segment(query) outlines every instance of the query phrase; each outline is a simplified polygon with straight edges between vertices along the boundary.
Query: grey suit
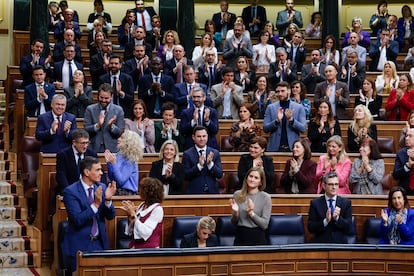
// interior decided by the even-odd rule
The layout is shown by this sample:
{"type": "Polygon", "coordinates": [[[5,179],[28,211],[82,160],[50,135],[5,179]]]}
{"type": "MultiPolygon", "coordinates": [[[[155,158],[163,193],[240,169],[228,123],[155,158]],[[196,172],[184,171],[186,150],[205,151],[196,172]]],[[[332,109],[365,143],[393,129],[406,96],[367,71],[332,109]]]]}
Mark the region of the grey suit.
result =
{"type": "MultiPolygon", "coordinates": [[[[213,104],[213,106],[216,110],[218,114],[218,118],[222,118],[223,117],[224,103],[224,98],[222,94],[222,87],[223,83],[213,85],[210,92],[210,96],[213,104]]],[[[231,113],[233,119],[239,119],[239,117],[238,110],[240,105],[243,104],[244,99],[243,98],[243,88],[237,85],[236,84],[235,92],[231,97],[231,101],[230,105],[231,113]]]]}
{"type": "MultiPolygon", "coordinates": [[[[350,103],[350,94],[349,89],[347,84],[343,82],[337,81],[336,84],[336,90],[342,89],[341,92],[341,96],[335,98],[335,102],[336,108],[335,107],[336,114],[336,118],[340,120],[346,119],[350,119],[346,111],[346,107],[348,107],[350,103]]],[[[326,94],[327,86],[328,88],[328,84],[327,82],[317,83],[314,94],[314,100],[315,106],[319,106],[319,104],[323,99],[327,98],[326,94]]]]}
{"type": "Polygon", "coordinates": [[[232,41],[234,38],[234,36],[226,40],[224,44],[223,51],[223,59],[226,60],[226,66],[232,67],[234,69],[236,65],[236,61],[239,56],[245,56],[248,58],[252,58],[253,54],[253,49],[251,41],[247,37],[243,35],[242,38],[242,42],[244,42],[245,46],[241,48],[234,48],[232,41]]]}
{"type": "Polygon", "coordinates": [[[112,103],[108,105],[103,125],[98,129],[95,126],[99,119],[99,115],[101,111],[101,107],[99,103],[88,106],[85,112],[84,125],[85,130],[89,133],[90,137],[90,141],[89,148],[97,152],[104,152],[107,148],[112,152],[117,152],[117,140],[123,132],[124,128],[124,113],[121,107],[112,103]],[[115,123],[110,128],[108,125],[108,121],[116,115],[115,123]]]}
{"type": "Polygon", "coordinates": [[[285,10],[281,11],[278,12],[277,16],[276,25],[280,36],[286,36],[288,27],[290,23],[295,23],[299,28],[303,28],[303,23],[301,13],[300,11],[294,10],[295,14],[295,17],[292,22],[288,22],[288,12],[286,8],[285,10]]]}

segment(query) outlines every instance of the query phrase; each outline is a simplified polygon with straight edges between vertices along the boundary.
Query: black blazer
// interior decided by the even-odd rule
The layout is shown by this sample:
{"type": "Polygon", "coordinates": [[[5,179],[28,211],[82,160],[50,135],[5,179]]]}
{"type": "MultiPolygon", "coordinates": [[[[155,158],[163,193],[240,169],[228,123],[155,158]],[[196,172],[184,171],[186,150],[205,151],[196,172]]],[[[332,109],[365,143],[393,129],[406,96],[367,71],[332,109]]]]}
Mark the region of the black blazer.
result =
{"type": "MultiPolygon", "coordinates": [[[[189,248],[198,247],[197,234],[196,230],[195,232],[188,234],[183,236],[180,246],[182,248],[189,248]]],[[[208,239],[207,238],[206,245],[207,247],[211,247],[218,246],[219,244],[217,236],[213,234],[211,234],[208,239]]]]}
{"type": "MultiPolygon", "coordinates": [[[[266,186],[265,191],[268,193],[276,193],[273,189],[274,175],[274,167],[272,157],[264,155],[262,155],[263,165],[266,177],[266,186]]],[[[244,154],[240,156],[238,167],[239,189],[242,187],[242,184],[248,170],[253,167],[253,159],[250,154],[244,154]]]]}
{"type": "MultiPolygon", "coordinates": [[[[66,43],[63,41],[61,42],[56,43],[53,49],[53,62],[55,63],[61,61],[62,61],[65,59],[64,54],[66,43]]],[[[74,45],[75,51],[75,55],[74,60],[80,63],[82,63],[82,60],[81,47],[77,44],[74,45]]]]}
{"type": "MultiPolygon", "coordinates": [[[[250,80],[250,84],[246,85],[243,91],[247,93],[248,92],[254,90],[256,81],[256,75],[254,70],[248,72],[248,77],[250,80]]],[[[234,74],[234,80],[235,84],[240,86],[243,87],[241,80],[240,72],[236,71],[234,74]]]]}
{"type": "Polygon", "coordinates": [[[184,168],[182,164],[178,162],[174,162],[172,175],[168,178],[162,175],[163,162],[162,158],[161,160],[155,161],[152,164],[152,166],[149,175],[151,177],[159,179],[163,184],[169,184],[169,194],[183,194],[182,188],[185,175],[184,170],[184,168]]]}

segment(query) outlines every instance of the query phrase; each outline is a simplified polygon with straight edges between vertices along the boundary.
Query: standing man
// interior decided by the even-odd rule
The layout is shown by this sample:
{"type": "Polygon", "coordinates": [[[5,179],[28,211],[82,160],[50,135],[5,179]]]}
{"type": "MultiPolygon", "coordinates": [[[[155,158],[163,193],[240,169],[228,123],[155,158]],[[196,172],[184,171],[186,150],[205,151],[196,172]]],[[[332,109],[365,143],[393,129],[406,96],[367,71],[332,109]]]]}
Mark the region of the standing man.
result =
{"type": "Polygon", "coordinates": [[[216,31],[217,32],[221,32],[222,36],[222,37],[226,37],[227,31],[231,29],[233,29],[236,18],[236,16],[234,13],[228,12],[228,9],[229,5],[228,0],[221,0],[220,2],[220,6],[221,12],[217,13],[213,15],[212,19],[215,25],[216,31]]]}
{"type": "Polygon", "coordinates": [[[175,83],[182,83],[184,80],[184,67],[188,65],[193,65],[193,61],[191,59],[187,59],[185,56],[186,53],[184,47],[181,45],[175,45],[173,49],[173,58],[165,62],[164,71],[165,74],[171,76],[175,81],[175,83]]]}
{"type": "Polygon", "coordinates": [[[358,57],[357,51],[350,47],[347,51],[347,60],[341,66],[341,73],[339,76],[339,80],[347,84],[349,89],[350,93],[359,93],[359,91],[362,87],[363,82],[365,78],[366,73],[365,64],[359,62],[358,57]]]}
{"type": "Polygon", "coordinates": [[[308,230],[315,235],[313,242],[322,243],[347,243],[346,235],[350,232],[352,225],[352,208],[351,201],[348,199],[337,195],[339,187],[339,180],[336,172],[328,172],[323,177],[323,187],[325,191],[325,194],[318,198],[311,200],[309,211],[308,230]]]}
{"type": "Polygon", "coordinates": [[[196,126],[193,131],[192,138],[194,142],[194,146],[184,151],[182,161],[185,171],[186,178],[189,182],[187,188],[187,194],[218,194],[219,192],[217,180],[221,178],[223,175],[219,151],[211,147],[207,146],[208,134],[206,127],[202,126],[196,126]]]}
{"type": "Polygon", "coordinates": [[[134,47],[133,54],[133,58],[130,59],[124,62],[122,66],[122,71],[128,74],[132,77],[134,83],[134,87],[135,91],[138,91],[138,83],[139,79],[150,72],[149,64],[150,58],[146,53],[146,46],[144,45],[135,45],[134,47]]]}
{"type": "Polygon", "coordinates": [[[42,145],[40,151],[44,153],[56,153],[70,146],[71,140],[71,135],[73,130],[76,129],[76,117],[72,114],[65,112],[67,98],[62,94],[55,94],[52,99],[51,106],[52,110],[42,114],[38,117],[35,135],[36,139],[42,142],[42,145]]]}
{"type": "Polygon", "coordinates": [[[211,87],[221,81],[221,76],[220,72],[221,68],[221,63],[217,64],[215,62],[215,52],[212,50],[207,50],[206,55],[206,61],[198,67],[198,81],[203,84],[205,84],[207,87],[206,93],[210,93],[211,87]]]}
{"type": "Polygon", "coordinates": [[[290,85],[286,82],[279,82],[276,87],[276,95],[280,98],[278,102],[271,104],[266,108],[263,125],[263,129],[266,133],[271,132],[268,141],[267,151],[276,152],[288,152],[292,150],[293,144],[296,139],[300,138],[300,134],[306,132],[306,116],[304,108],[302,105],[290,100],[290,92],[291,94],[290,85]]]}
{"type": "Polygon", "coordinates": [[[299,28],[303,28],[303,23],[302,19],[301,12],[294,9],[294,1],[292,0],[285,0],[285,3],[286,9],[278,12],[277,17],[276,25],[280,36],[286,36],[288,27],[291,23],[295,23],[299,28]]]}
{"type": "Polygon", "coordinates": [[[112,54],[112,42],[108,39],[104,39],[102,43],[101,44],[101,49],[98,53],[91,57],[90,66],[90,71],[92,79],[92,87],[94,90],[98,90],[100,82],[100,77],[105,74],[109,72],[109,59],[112,54]]]}
{"type": "Polygon", "coordinates": [[[82,63],[82,57],[81,48],[77,43],[76,45],[75,36],[73,30],[69,29],[64,31],[64,40],[55,44],[53,48],[53,62],[55,63],[61,61],[65,59],[64,53],[66,45],[73,45],[75,48],[75,54],[74,58],[77,62],[82,63]]]}
{"type": "Polygon", "coordinates": [[[124,113],[121,107],[112,103],[111,101],[113,92],[112,88],[108,83],[104,83],[99,87],[98,94],[98,103],[94,104],[88,106],[85,112],[84,125],[85,130],[89,133],[90,137],[89,149],[102,154],[107,148],[112,152],[117,152],[117,140],[123,132],[124,128],[124,113]]]}
{"type": "Polygon", "coordinates": [[[282,47],[278,47],[275,51],[276,55],[276,61],[271,63],[270,62],[269,73],[268,77],[271,89],[275,89],[276,85],[280,82],[284,81],[290,83],[297,79],[297,66],[295,62],[288,59],[288,55],[286,49],[282,47]]]}
{"type": "Polygon", "coordinates": [[[298,31],[297,30],[294,35],[291,43],[287,42],[286,45],[286,50],[288,54],[288,59],[296,63],[297,67],[297,71],[301,71],[303,63],[305,62],[306,58],[306,54],[305,39],[304,41],[302,32],[298,31]]]}
{"type": "Polygon", "coordinates": [[[308,93],[313,93],[317,84],[321,82],[325,81],[325,72],[324,74],[326,64],[321,62],[321,54],[319,50],[313,50],[311,53],[311,63],[307,64],[302,67],[302,76],[301,80],[306,86],[308,93]]]}
{"type": "Polygon", "coordinates": [[[57,89],[61,89],[68,88],[73,81],[73,73],[77,70],[83,70],[83,64],[78,62],[74,60],[75,56],[75,48],[73,44],[69,44],[65,46],[64,55],[64,60],[57,62],[55,62],[54,67],[53,74],[54,84],[57,89]]]}
{"type": "Polygon", "coordinates": [[[266,10],[263,6],[258,5],[258,0],[251,0],[251,5],[244,8],[242,12],[242,15],[243,21],[252,36],[257,37],[259,33],[263,28],[266,21],[267,21],[266,10]]]}
{"type": "Polygon", "coordinates": [[[151,19],[156,13],[153,7],[146,7],[144,1],[142,0],[136,0],[135,3],[136,6],[135,11],[135,25],[138,26],[142,26],[147,34],[149,35],[147,36],[151,35],[152,29],[151,19]]]}
{"type": "Polygon", "coordinates": [[[44,41],[40,39],[34,39],[31,45],[31,54],[22,57],[20,63],[20,72],[23,78],[22,88],[34,82],[33,75],[33,69],[37,66],[42,66],[45,72],[49,74],[50,66],[51,56],[45,57],[41,56],[43,52],[44,48],[44,41]]]}
{"type": "Polygon", "coordinates": [[[69,225],[63,243],[63,248],[64,257],[70,260],[69,275],[76,270],[76,255],[77,251],[88,251],[108,249],[109,247],[108,237],[105,222],[107,220],[112,220],[115,216],[115,209],[112,203],[112,197],[116,191],[116,184],[113,182],[107,186],[100,182],[102,173],[102,168],[99,159],[87,155],[80,163],[81,178],[64,190],[63,199],[68,216],[69,225]]]}
{"type": "Polygon", "coordinates": [[[143,27],[141,26],[136,26],[134,33],[134,38],[129,42],[125,45],[124,60],[126,61],[134,57],[133,52],[135,46],[138,45],[144,45],[145,47],[145,54],[150,57],[151,56],[152,58],[152,48],[151,44],[146,41],[146,33],[143,27]]]}
{"type": "Polygon", "coordinates": [[[381,71],[384,69],[384,65],[386,61],[392,61],[396,66],[397,64],[396,59],[398,55],[399,51],[399,46],[398,42],[390,39],[390,31],[387,29],[382,29],[379,33],[381,38],[372,43],[370,48],[369,55],[372,60],[370,64],[370,71],[381,71]]]}
{"type": "Polygon", "coordinates": [[[414,128],[407,129],[406,139],[405,137],[406,147],[398,151],[396,155],[395,164],[393,172],[393,177],[398,180],[398,185],[402,187],[407,191],[408,195],[414,195],[414,128]]]}
{"type": "Polygon", "coordinates": [[[55,25],[54,32],[54,38],[59,42],[64,40],[64,33],[65,31],[70,29],[74,31],[75,36],[75,40],[79,40],[80,39],[82,35],[79,27],[79,23],[74,20],[74,12],[73,10],[68,8],[63,12],[64,20],[59,22],[55,25]]]}
{"type": "Polygon", "coordinates": [[[239,23],[235,23],[234,28],[234,35],[226,40],[224,44],[223,51],[223,57],[226,61],[226,65],[231,67],[235,70],[236,61],[239,56],[245,56],[252,59],[253,53],[253,48],[250,39],[243,35],[243,24],[239,23]]]}

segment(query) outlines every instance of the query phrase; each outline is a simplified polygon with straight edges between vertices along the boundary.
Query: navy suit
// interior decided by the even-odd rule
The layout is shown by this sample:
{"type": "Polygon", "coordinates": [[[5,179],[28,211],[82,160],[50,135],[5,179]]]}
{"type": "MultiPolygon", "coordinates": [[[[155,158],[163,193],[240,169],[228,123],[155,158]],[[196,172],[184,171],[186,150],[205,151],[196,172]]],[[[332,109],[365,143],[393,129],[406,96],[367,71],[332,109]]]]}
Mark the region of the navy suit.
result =
{"type": "Polygon", "coordinates": [[[297,48],[295,57],[293,60],[293,42],[292,45],[290,48],[285,47],[288,55],[288,59],[289,59],[296,64],[297,68],[297,71],[301,71],[302,69],[303,63],[305,62],[306,58],[306,51],[307,53],[306,47],[299,47],[297,48]]]}
{"type": "Polygon", "coordinates": [[[112,220],[115,216],[115,209],[113,205],[108,208],[105,204],[105,196],[106,186],[101,183],[94,183],[94,191],[99,185],[103,187],[102,192],[102,202],[98,209],[98,212],[95,214],[89,203],[87,195],[80,180],[65,188],[63,199],[68,216],[69,226],[66,231],[62,247],[63,252],[66,258],[70,259],[71,263],[70,271],[76,271],[76,254],[78,250],[83,251],[87,251],[105,249],[109,249],[109,242],[105,223],[105,219],[112,220]],[[94,216],[97,219],[99,234],[97,241],[90,241],[89,237],[91,232],[94,216]]]}
{"type": "MultiPolygon", "coordinates": [[[[54,32],[54,38],[58,41],[63,41],[64,39],[65,26],[65,22],[64,21],[60,21],[55,25],[54,32]]],[[[75,39],[78,40],[80,39],[82,35],[79,27],[79,23],[74,21],[72,21],[73,25],[72,31],[73,30],[75,35],[75,39]]]]}
{"type": "MultiPolygon", "coordinates": [[[[177,118],[180,117],[182,110],[186,109],[188,104],[187,95],[189,95],[188,88],[188,84],[184,81],[185,82],[175,84],[175,91],[174,89],[175,95],[175,102],[178,107],[177,109],[176,116],[177,118]]],[[[212,106],[211,98],[207,95],[205,104],[208,106],[212,106]]],[[[198,85],[207,93],[207,87],[205,84],[199,83],[195,83],[198,85]]]]}
{"type": "MultiPolygon", "coordinates": [[[[33,59],[32,55],[22,56],[20,63],[20,72],[23,78],[22,88],[34,82],[34,80],[32,76],[33,70],[32,70],[35,65],[32,65],[31,63],[33,59]]],[[[37,65],[40,65],[44,67],[47,76],[50,76],[50,67],[46,68],[45,63],[46,58],[41,56],[40,57],[37,65]]]]}
{"type": "Polygon", "coordinates": [[[100,83],[100,82],[99,78],[103,75],[109,72],[107,67],[106,69],[104,63],[103,55],[100,51],[98,53],[92,56],[90,62],[90,71],[92,79],[92,89],[94,90],[98,90],[100,83]]]}
{"type": "Polygon", "coordinates": [[[138,83],[139,79],[145,75],[150,73],[150,68],[149,66],[142,71],[144,72],[141,72],[141,77],[137,67],[137,61],[135,57],[124,62],[123,66],[122,67],[122,72],[126,73],[132,77],[134,84],[134,90],[137,91],[138,91],[137,86],[138,88],[138,83]]]}
{"type": "MultiPolygon", "coordinates": [[[[370,46],[369,56],[372,60],[370,64],[370,71],[378,71],[377,67],[378,65],[381,52],[380,49],[380,41],[375,41],[377,42],[372,43],[371,48],[370,46]]],[[[392,61],[397,66],[396,58],[397,58],[399,51],[399,45],[397,41],[390,40],[389,43],[389,47],[387,47],[386,52],[386,58],[388,61],[392,61]]]]}
{"type": "MultiPolygon", "coordinates": [[[[118,96],[119,102],[119,106],[121,106],[124,112],[125,116],[126,117],[130,117],[131,113],[131,105],[133,101],[134,97],[134,84],[132,79],[131,76],[125,73],[120,72],[119,77],[119,79],[121,83],[121,91],[125,92],[124,98],[122,98],[118,96]]],[[[107,83],[112,84],[112,82],[111,78],[113,77],[110,73],[103,75],[100,78],[100,84],[107,83]]],[[[113,95],[115,95],[116,91],[115,92],[114,90],[113,95]]],[[[115,99],[115,96],[113,96],[113,99],[115,99]]]]}
{"type": "MultiPolygon", "coordinates": [[[[198,238],[196,230],[195,232],[188,234],[184,235],[182,239],[180,244],[180,248],[193,248],[198,247],[198,238]]],[[[214,234],[210,234],[206,241],[206,247],[213,247],[218,246],[220,245],[217,236],[214,234]]]]}
{"type": "MultiPolygon", "coordinates": [[[[54,69],[53,72],[52,77],[54,81],[62,82],[62,71],[65,60],[61,60],[63,61],[56,62],[54,65],[54,69]]],[[[83,64],[73,60],[70,62],[74,62],[78,70],[83,70],[83,64]]],[[[74,72],[73,70],[72,75],[74,72]]]]}
{"type": "MultiPolygon", "coordinates": [[[[276,73],[278,72],[279,68],[279,62],[276,62],[278,61],[270,63],[270,64],[268,77],[271,89],[275,91],[276,86],[281,80],[281,75],[277,76],[276,73]]],[[[291,70],[290,74],[288,73],[287,72],[285,67],[285,72],[284,77],[285,77],[284,81],[286,81],[289,83],[294,82],[292,81],[297,80],[297,67],[296,63],[292,61],[289,68],[291,70]]]]}
{"type": "Polygon", "coordinates": [[[393,171],[393,176],[397,181],[398,179],[398,185],[402,187],[406,190],[409,195],[414,195],[414,190],[409,189],[410,177],[410,171],[406,172],[404,166],[408,161],[408,155],[407,151],[408,149],[406,146],[405,148],[398,150],[396,156],[395,163],[393,171]]]}
{"type": "MultiPolygon", "coordinates": [[[[144,11],[144,12],[147,11],[149,15],[150,19],[151,18],[155,15],[156,15],[156,13],[153,7],[149,6],[145,6],[144,11]]],[[[135,22],[134,22],[137,27],[138,25],[138,15],[141,19],[141,12],[140,12],[135,9],[133,9],[135,13],[136,19],[135,17],[135,22]]]]}
{"type": "Polygon", "coordinates": [[[302,73],[301,81],[306,85],[307,91],[309,93],[314,93],[315,88],[317,83],[318,83],[322,82],[326,80],[324,71],[327,64],[323,63],[319,63],[319,66],[318,71],[320,75],[310,73],[312,72],[312,66],[314,66],[312,62],[310,63],[303,66],[301,71],[302,73]]]}
{"type": "Polygon", "coordinates": [[[42,142],[42,145],[40,151],[44,153],[56,153],[70,146],[71,144],[71,134],[73,130],[77,128],[76,121],[76,117],[72,114],[65,112],[61,115],[61,130],[56,132],[54,135],[50,133],[51,126],[54,120],[55,120],[51,110],[45,113],[38,116],[36,130],[35,135],[36,139],[42,142]],[[68,134],[64,133],[64,125],[66,121],[70,121],[72,123],[71,128],[68,134]]]}
{"type": "MultiPolygon", "coordinates": [[[[133,52],[134,49],[136,44],[134,40],[133,40],[125,44],[124,61],[126,61],[134,57],[133,52]]],[[[145,47],[145,54],[149,57],[151,58],[152,56],[152,48],[151,44],[145,41],[144,43],[145,47]]]]}
{"type": "Polygon", "coordinates": [[[349,83],[348,87],[351,94],[352,93],[359,93],[359,89],[361,89],[366,73],[365,64],[357,62],[354,66],[356,66],[356,68],[355,75],[350,74],[350,79],[348,79],[349,74],[349,70],[351,70],[349,67],[349,63],[347,62],[341,65],[338,71],[338,80],[348,84],[349,83]],[[342,68],[343,66],[346,70],[347,72],[344,76],[342,73],[342,68]]]}
{"type": "MultiPolygon", "coordinates": [[[[194,143],[192,139],[193,130],[194,126],[191,126],[191,121],[193,120],[194,108],[195,107],[191,107],[182,111],[181,115],[180,130],[179,128],[180,133],[186,137],[185,139],[184,150],[194,146],[194,143]]],[[[216,138],[216,134],[218,133],[218,117],[217,112],[214,108],[208,107],[204,107],[210,109],[210,118],[208,126],[203,119],[203,126],[207,127],[208,133],[208,141],[207,145],[218,150],[219,148],[216,138]]],[[[203,115],[204,117],[204,112],[203,115]]]]}
{"type": "MultiPolygon", "coordinates": [[[[174,57],[171,59],[166,61],[164,67],[164,74],[171,76],[173,78],[174,82],[177,82],[177,73],[174,73],[173,70],[176,66],[176,61],[174,57]]],[[[191,59],[187,59],[187,65],[193,65],[193,61],[191,59]]],[[[182,66],[182,72],[183,82],[184,80],[184,66],[182,66]]]]}
{"type": "MultiPolygon", "coordinates": [[[[25,107],[27,111],[27,116],[30,117],[35,117],[37,116],[36,111],[40,111],[39,108],[40,108],[40,104],[37,99],[37,87],[35,83],[30,83],[32,84],[27,85],[24,90],[24,99],[25,107]]],[[[51,110],[51,101],[53,97],[55,94],[55,90],[54,85],[44,82],[43,86],[44,92],[48,95],[48,99],[43,100],[45,108],[46,112],[51,110]]]]}
{"type": "Polygon", "coordinates": [[[266,9],[262,6],[257,5],[256,8],[256,18],[260,20],[260,23],[256,26],[258,26],[257,30],[255,33],[253,27],[250,26],[253,20],[252,11],[252,6],[248,6],[244,8],[243,7],[242,16],[244,24],[253,36],[257,36],[259,32],[263,29],[264,25],[267,20],[266,11],[266,9]]]}
{"type": "Polygon", "coordinates": [[[208,169],[206,160],[201,171],[199,169],[197,165],[199,162],[199,154],[194,146],[183,152],[182,162],[185,169],[185,178],[189,181],[187,187],[187,194],[203,194],[207,193],[212,194],[219,194],[218,184],[216,180],[221,178],[223,174],[220,156],[219,151],[210,147],[207,147],[205,155],[208,156],[212,151],[214,155],[213,159],[214,165],[211,169],[208,169]]]}
{"type": "MultiPolygon", "coordinates": [[[[62,61],[65,59],[64,54],[65,47],[67,43],[64,41],[56,43],[53,49],[53,59],[54,63],[61,61],[62,61]]],[[[81,47],[77,44],[74,45],[75,51],[75,55],[74,60],[80,63],[82,63],[82,60],[81,47]]]]}
{"type": "Polygon", "coordinates": [[[236,18],[236,15],[233,13],[227,12],[228,16],[228,21],[222,24],[221,21],[222,15],[221,17],[221,12],[220,12],[213,14],[212,20],[214,21],[216,32],[221,32],[223,27],[224,26],[228,27],[226,29],[227,31],[233,29],[236,18]]]}
{"type": "Polygon", "coordinates": [[[342,208],[341,209],[339,218],[336,222],[333,217],[326,227],[324,227],[323,221],[326,217],[326,213],[328,209],[328,206],[326,202],[325,196],[324,195],[311,201],[309,212],[308,226],[308,230],[315,235],[313,242],[326,243],[347,243],[346,235],[350,232],[352,223],[352,207],[351,202],[348,198],[344,198],[339,196],[338,195],[334,206],[342,208]]]}

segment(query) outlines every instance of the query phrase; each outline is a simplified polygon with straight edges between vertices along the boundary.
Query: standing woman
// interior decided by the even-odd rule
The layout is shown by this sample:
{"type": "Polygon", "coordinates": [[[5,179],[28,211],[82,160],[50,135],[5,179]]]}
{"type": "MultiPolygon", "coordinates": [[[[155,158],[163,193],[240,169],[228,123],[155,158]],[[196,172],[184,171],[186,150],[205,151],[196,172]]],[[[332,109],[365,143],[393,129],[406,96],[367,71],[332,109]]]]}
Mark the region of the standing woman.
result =
{"type": "Polygon", "coordinates": [[[356,96],[355,102],[355,106],[362,104],[363,105],[367,107],[370,111],[372,116],[373,116],[374,120],[379,120],[379,110],[381,109],[382,105],[382,100],[383,100],[382,96],[377,94],[374,83],[373,81],[368,79],[364,79],[362,86],[362,89],[359,90],[359,94],[360,95],[356,96]]]}
{"type": "Polygon", "coordinates": [[[380,0],[378,3],[377,8],[377,12],[371,16],[371,17],[369,25],[372,31],[372,36],[377,36],[379,31],[379,30],[388,28],[387,27],[387,20],[389,16],[388,11],[387,5],[387,1],[385,0],[380,0]]]}
{"type": "Polygon", "coordinates": [[[247,175],[243,182],[242,188],[234,193],[233,198],[229,200],[232,211],[231,221],[236,227],[236,231],[234,243],[235,246],[245,246],[264,245],[268,244],[266,234],[271,214],[272,207],[271,202],[271,198],[269,194],[263,191],[267,185],[263,168],[259,167],[252,167],[247,173],[247,175]]]}
{"type": "Polygon", "coordinates": [[[66,111],[74,115],[78,118],[83,118],[87,107],[88,106],[93,103],[93,99],[92,88],[88,86],[85,80],[84,73],[80,70],[76,70],[73,74],[73,81],[68,87],[64,88],[64,94],[67,100],[66,111]]]}
{"type": "Polygon", "coordinates": [[[162,45],[159,46],[157,50],[157,54],[163,61],[163,65],[167,61],[173,58],[173,53],[174,45],[180,44],[180,42],[179,37],[177,32],[173,30],[167,30],[164,34],[162,42],[162,45]]]}
{"type": "Polygon", "coordinates": [[[264,30],[268,31],[270,35],[269,40],[269,44],[274,46],[276,50],[276,48],[281,46],[281,45],[278,34],[275,34],[274,31],[274,26],[272,22],[270,21],[266,21],[264,26],[264,30]]]}
{"type": "Polygon", "coordinates": [[[217,48],[213,45],[213,34],[211,33],[205,33],[202,37],[200,43],[200,45],[195,47],[192,54],[192,59],[194,67],[197,70],[199,66],[204,64],[206,59],[206,55],[209,50],[213,51],[215,56],[215,60],[214,63],[217,64],[218,62],[217,48]]]}
{"type": "Polygon", "coordinates": [[[390,189],[388,200],[388,208],[381,210],[381,215],[382,221],[380,227],[380,237],[379,244],[405,244],[410,245],[414,244],[414,210],[410,208],[408,200],[407,193],[403,187],[395,186],[390,189]]]}
{"type": "Polygon", "coordinates": [[[132,114],[130,118],[125,118],[125,129],[130,130],[137,133],[142,143],[143,148],[145,153],[155,153],[154,141],[155,143],[155,135],[154,124],[153,120],[148,118],[148,112],[145,103],[142,99],[139,99],[132,104],[132,114]]]}
{"type": "Polygon", "coordinates": [[[366,138],[362,144],[359,150],[360,154],[359,158],[354,159],[352,166],[350,177],[350,183],[353,184],[353,193],[358,194],[366,194],[370,195],[373,194],[382,195],[383,191],[381,181],[384,175],[384,162],[376,142],[373,139],[366,138]]]}
{"type": "Polygon", "coordinates": [[[251,105],[247,103],[243,103],[239,108],[239,116],[240,120],[232,125],[229,136],[229,141],[233,147],[233,151],[248,151],[250,142],[254,137],[261,135],[261,131],[259,127],[255,123],[253,117],[252,119],[252,114],[251,105]]]}
{"type": "Polygon", "coordinates": [[[126,200],[122,201],[122,209],[128,214],[128,225],[125,230],[126,233],[133,234],[133,238],[129,245],[130,248],[158,248],[160,247],[162,232],[162,228],[164,213],[161,203],[163,199],[163,185],[157,178],[146,177],[140,181],[140,197],[143,201],[137,208],[132,201],[126,200]]]}
{"type": "Polygon", "coordinates": [[[273,91],[269,91],[267,76],[263,75],[258,77],[256,81],[256,85],[257,89],[248,93],[248,101],[252,107],[252,112],[253,118],[258,119],[263,119],[264,117],[265,111],[268,105],[273,103],[275,101],[274,98],[275,95],[273,91]]]}
{"type": "Polygon", "coordinates": [[[302,82],[298,80],[294,80],[291,84],[291,101],[295,102],[302,105],[305,110],[306,118],[308,121],[310,117],[311,107],[311,103],[309,99],[307,99],[307,94],[306,87],[303,82],[302,82]]]}
{"type": "Polygon", "coordinates": [[[259,34],[259,43],[253,46],[253,54],[252,61],[253,63],[256,67],[256,73],[265,73],[267,74],[269,70],[270,63],[276,61],[275,51],[275,47],[272,45],[268,44],[270,36],[270,34],[267,30],[262,30],[259,34]]]}
{"type": "Polygon", "coordinates": [[[336,40],[334,36],[332,35],[327,35],[325,38],[323,46],[320,50],[321,54],[321,61],[326,63],[326,65],[332,65],[336,68],[338,68],[339,63],[340,59],[340,54],[338,50],[336,48],[336,40]]]}
{"type": "Polygon", "coordinates": [[[414,36],[414,17],[413,17],[411,8],[407,5],[403,5],[402,10],[401,8],[402,17],[399,18],[397,24],[398,31],[404,34],[404,39],[408,40],[411,45],[412,43],[412,39],[414,36]]]}
{"type": "Polygon", "coordinates": [[[394,62],[390,61],[386,61],[384,64],[384,68],[382,72],[382,74],[378,75],[375,81],[375,87],[378,94],[389,94],[391,90],[398,87],[399,79],[396,68],[394,62]]]}
{"type": "Polygon", "coordinates": [[[316,188],[314,184],[314,177],[316,170],[317,163],[311,160],[312,154],[308,143],[304,138],[299,138],[294,142],[292,150],[292,158],[286,162],[284,171],[281,178],[281,185],[286,189],[286,193],[293,194],[316,194],[316,188]]]}
{"type": "Polygon", "coordinates": [[[205,216],[200,219],[197,224],[196,231],[191,233],[184,236],[181,241],[180,248],[192,248],[196,247],[201,248],[218,246],[219,244],[217,236],[212,233],[215,231],[216,225],[215,220],[209,216],[205,216]]]}
{"type": "Polygon", "coordinates": [[[387,120],[399,121],[408,117],[409,112],[414,109],[414,99],[413,82],[409,73],[404,73],[406,74],[401,75],[397,89],[393,89],[390,94],[387,100],[385,107],[387,114],[387,120]]]}
{"type": "Polygon", "coordinates": [[[322,100],[317,108],[317,112],[315,117],[310,122],[308,128],[308,137],[311,142],[311,152],[327,152],[327,143],[328,139],[334,135],[341,135],[340,123],[334,118],[332,108],[329,100],[325,99],[326,100],[322,100]]]}
{"type": "Polygon", "coordinates": [[[353,120],[350,124],[348,131],[348,148],[350,152],[357,152],[360,148],[361,145],[365,138],[369,138],[377,141],[377,129],[376,125],[372,123],[373,121],[372,115],[367,107],[363,105],[359,105],[354,108],[353,120]]]}
{"type": "Polygon", "coordinates": [[[90,58],[101,51],[101,44],[106,37],[106,36],[103,31],[97,31],[95,34],[94,40],[90,43],[88,44],[89,52],[89,56],[90,58]]]}
{"type": "Polygon", "coordinates": [[[286,35],[283,40],[284,44],[284,47],[291,41],[293,37],[296,32],[300,31],[300,30],[297,24],[293,23],[292,23],[290,24],[289,24],[286,35]]]}
{"type": "Polygon", "coordinates": [[[335,135],[328,139],[327,144],[327,153],[320,156],[317,166],[316,173],[316,180],[318,184],[317,193],[322,193],[322,179],[324,174],[331,171],[335,171],[337,173],[339,182],[339,187],[338,194],[350,194],[351,192],[348,185],[348,179],[350,174],[352,161],[348,158],[341,136],[335,135]]]}
{"type": "Polygon", "coordinates": [[[139,177],[138,170],[138,161],[142,158],[143,154],[141,141],[137,133],[127,130],[125,130],[123,134],[118,138],[118,143],[117,147],[119,151],[115,154],[111,153],[107,148],[104,153],[108,169],[108,177],[110,181],[116,181],[117,188],[116,195],[137,195],[138,191],[138,181],[139,177]]]}
{"type": "Polygon", "coordinates": [[[321,12],[317,11],[318,12],[313,12],[311,16],[311,21],[307,26],[305,32],[307,36],[315,38],[321,38],[322,32],[322,16],[321,12]]]}
{"type": "Polygon", "coordinates": [[[243,92],[248,92],[253,90],[255,82],[256,76],[255,72],[252,70],[250,70],[249,63],[247,57],[243,56],[239,56],[237,59],[236,64],[236,70],[234,76],[234,80],[235,84],[240,86],[243,87],[243,92]]]}

